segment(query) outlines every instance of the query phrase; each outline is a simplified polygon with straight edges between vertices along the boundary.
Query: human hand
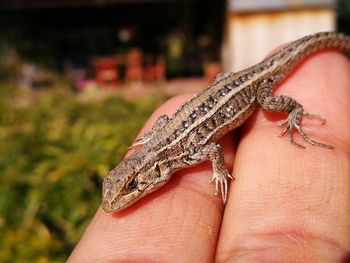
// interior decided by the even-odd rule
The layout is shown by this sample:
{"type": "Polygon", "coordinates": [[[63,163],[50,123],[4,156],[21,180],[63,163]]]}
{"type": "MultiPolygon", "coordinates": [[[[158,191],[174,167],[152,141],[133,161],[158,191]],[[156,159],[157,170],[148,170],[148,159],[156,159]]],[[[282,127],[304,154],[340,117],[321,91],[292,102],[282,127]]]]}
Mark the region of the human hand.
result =
{"type": "MultiPolygon", "coordinates": [[[[287,136],[279,139],[280,128],[275,123],[286,116],[278,113],[267,113],[259,109],[240,129],[240,137],[236,131],[227,135],[219,141],[224,150],[226,165],[236,178],[230,185],[228,201],[224,208],[220,198],[213,195],[214,184],[209,183],[212,173],[211,165],[207,162],[175,173],[167,184],[123,211],[109,214],[99,209],[67,262],[137,262],[319,262],[347,262],[350,258],[350,76],[350,64],[343,55],[333,52],[322,52],[309,59],[291,75],[275,93],[289,95],[301,103],[306,111],[319,114],[328,120],[325,126],[319,127],[317,122],[303,118],[303,129],[313,138],[335,146],[334,151],[305,144],[306,149],[300,149],[290,144],[287,136]]],[[[149,130],[159,115],[164,114],[171,115],[181,103],[189,99],[192,95],[184,95],[173,98],[158,109],[146,124],[142,131],[149,130]]]]}

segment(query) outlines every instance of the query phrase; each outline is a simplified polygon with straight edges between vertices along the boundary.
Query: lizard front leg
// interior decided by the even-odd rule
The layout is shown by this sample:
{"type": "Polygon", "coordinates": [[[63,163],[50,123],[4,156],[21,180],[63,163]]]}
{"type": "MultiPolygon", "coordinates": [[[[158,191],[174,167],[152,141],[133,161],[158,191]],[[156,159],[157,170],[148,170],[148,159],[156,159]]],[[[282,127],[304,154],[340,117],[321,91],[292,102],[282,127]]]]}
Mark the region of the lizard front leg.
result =
{"type": "Polygon", "coordinates": [[[228,184],[228,178],[233,179],[233,178],[228,172],[225,166],[224,157],[223,152],[220,145],[216,143],[210,143],[189,156],[188,164],[193,165],[206,160],[210,160],[212,164],[213,170],[213,174],[211,182],[215,181],[215,195],[217,195],[219,191],[219,184],[220,187],[223,203],[226,203],[227,198],[228,184]]]}
{"type": "Polygon", "coordinates": [[[166,115],[161,115],[156,121],[152,127],[152,129],[144,134],[143,136],[135,139],[133,143],[129,148],[130,149],[136,146],[145,144],[146,143],[151,140],[154,134],[158,131],[165,127],[169,120],[169,117],[166,115]]]}

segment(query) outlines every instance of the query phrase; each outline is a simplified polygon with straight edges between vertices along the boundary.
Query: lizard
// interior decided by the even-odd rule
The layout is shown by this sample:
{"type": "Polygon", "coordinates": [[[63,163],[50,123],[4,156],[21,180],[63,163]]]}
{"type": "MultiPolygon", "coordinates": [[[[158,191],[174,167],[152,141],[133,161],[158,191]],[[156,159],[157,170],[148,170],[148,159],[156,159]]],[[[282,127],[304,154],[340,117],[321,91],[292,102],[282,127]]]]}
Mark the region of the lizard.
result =
{"type": "Polygon", "coordinates": [[[138,150],[127,157],[104,177],[102,189],[102,207],[105,212],[119,211],[129,206],[144,196],[154,191],[166,183],[177,170],[196,165],[207,160],[211,161],[213,170],[212,181],[215,181],[215,195],[220,190],[223,202],[227,202],[228,180],[233,178],[225,167],[223,151],[217,142],[220,137],[244,123],[254,111],[257,105],[268,111],[281,112],[288,114],[287,118],[279,123],[284,128],[280,136],[288,133],[290,142],[301,148],[305,147],[294,140],[293,134],[294,130],[309,144],[330,149],[334,148],[333,146],[313,140],[305,134],[300,124],[303,116],[314,117],[324,123],[325,121],[321,116],[304,112],[302,105],[292,98],[284,95],[276,96],[272,94],[273,89],[285,79],[295,67],[312,54],[322,50],[332,49],[350,55],[350,37],[336,32],[322,32],[309,35],[292,42],[254,66],[235,73],[231,72],[220,73],[209,86],[179,107],[177,111],[171,116],[163,115],[158,118],[151,130],[145,133],[143,137],[136,139],[132,146],[141,146],[138,150]]]}

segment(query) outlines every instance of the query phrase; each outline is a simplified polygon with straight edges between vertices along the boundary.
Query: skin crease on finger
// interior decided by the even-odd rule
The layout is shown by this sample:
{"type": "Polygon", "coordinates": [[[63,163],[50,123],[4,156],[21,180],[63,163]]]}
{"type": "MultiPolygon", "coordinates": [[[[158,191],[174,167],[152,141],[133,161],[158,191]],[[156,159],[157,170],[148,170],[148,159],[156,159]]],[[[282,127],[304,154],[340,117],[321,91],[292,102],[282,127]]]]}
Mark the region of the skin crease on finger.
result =
{"type": "Polygon", "coordinates": [[[243,129],[243,135],[237,149],[234,169],[237,179],[230,187],[230,197],[225,209],[216,255],[216,262],[349,262],[350,248],[350,132],[350,63],[343,55],[333,52],[323,52],[306,61],[275,93],[280,94],[287,94],[295,98],[304,105],[306,111],[320,114],[327,119],[327,123],[321,127],[316,121],[303,120],[303,128],[312,136],[326,140],[335,146],[335,150],[327,150],[309,146],[305,150],[292,147],[276,136],[278,130],[270,120],[276,117],[261,111],[250,119],[243,129]]]}

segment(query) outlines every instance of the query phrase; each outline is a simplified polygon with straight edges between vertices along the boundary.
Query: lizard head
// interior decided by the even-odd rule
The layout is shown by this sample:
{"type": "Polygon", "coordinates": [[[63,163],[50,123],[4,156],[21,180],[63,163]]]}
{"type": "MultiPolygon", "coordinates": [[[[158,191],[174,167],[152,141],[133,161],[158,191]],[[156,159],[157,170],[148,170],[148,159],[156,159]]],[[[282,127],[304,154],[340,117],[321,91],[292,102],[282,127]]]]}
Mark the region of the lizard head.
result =
{"type": "Polygon", "coordinates": [[[170,177],[170,170],[161,165],[156,162],[151,166],[149,166],[147,160],[139,158],[133,154],[132,155],[123,160],[120,164],[108,173],[108,175],[104,178],[102,192],[103,197],[102,200],[102,207],[106,213],[107,212],[119,211],[129,206],[144,196],[162,186],[170,177]]]}

